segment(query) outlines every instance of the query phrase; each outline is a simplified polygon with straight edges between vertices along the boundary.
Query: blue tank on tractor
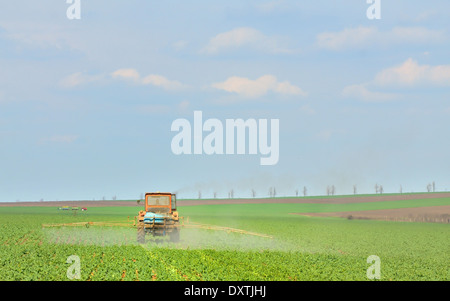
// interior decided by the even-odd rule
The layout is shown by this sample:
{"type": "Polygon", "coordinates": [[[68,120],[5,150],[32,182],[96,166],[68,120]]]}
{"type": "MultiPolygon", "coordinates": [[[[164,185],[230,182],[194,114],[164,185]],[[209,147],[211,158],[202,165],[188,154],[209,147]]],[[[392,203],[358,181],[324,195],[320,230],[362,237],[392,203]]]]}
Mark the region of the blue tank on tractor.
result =
{"type": "Polygon", "coordinates": [[[164,215],[159,214],[151,212],[146,212],[146,214],[144,216],[144,223],[147,224],[154,224],[152,223],[159,224],[163,224],[164,222],[164,215]]]}

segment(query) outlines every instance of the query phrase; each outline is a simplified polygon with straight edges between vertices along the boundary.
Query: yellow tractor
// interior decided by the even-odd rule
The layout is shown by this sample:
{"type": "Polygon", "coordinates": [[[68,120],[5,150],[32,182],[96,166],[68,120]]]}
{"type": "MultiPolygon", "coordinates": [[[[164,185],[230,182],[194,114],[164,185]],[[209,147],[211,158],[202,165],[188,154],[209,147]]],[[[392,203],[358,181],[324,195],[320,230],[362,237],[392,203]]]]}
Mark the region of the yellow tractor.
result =
{"type": "Polygon", "coordinates": [[[137,241],[140,243],[145,243],[145,235],[150,233],[153,237],[160,236],[164,236],[169,235],[171,242],[179,242],[180,226],[176,203],[176,195],[171,193],[163,193],[157,192],[155,193],[145,193],[145,210],[139,211],[137,218],[138,218],[137,227],[137,241]]]}

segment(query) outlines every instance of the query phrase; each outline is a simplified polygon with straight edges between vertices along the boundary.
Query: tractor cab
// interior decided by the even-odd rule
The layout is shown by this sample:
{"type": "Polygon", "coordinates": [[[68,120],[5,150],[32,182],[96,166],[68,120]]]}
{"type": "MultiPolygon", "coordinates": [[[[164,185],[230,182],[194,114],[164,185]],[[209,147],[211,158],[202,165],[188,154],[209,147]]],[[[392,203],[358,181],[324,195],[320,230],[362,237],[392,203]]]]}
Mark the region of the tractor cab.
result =
{"type": "Polygon", "coordinates": [[[145,198],[145,212],[164,213],[172,213],[176,211],[176,195],[171,193],[146,193],[145,198]]]}

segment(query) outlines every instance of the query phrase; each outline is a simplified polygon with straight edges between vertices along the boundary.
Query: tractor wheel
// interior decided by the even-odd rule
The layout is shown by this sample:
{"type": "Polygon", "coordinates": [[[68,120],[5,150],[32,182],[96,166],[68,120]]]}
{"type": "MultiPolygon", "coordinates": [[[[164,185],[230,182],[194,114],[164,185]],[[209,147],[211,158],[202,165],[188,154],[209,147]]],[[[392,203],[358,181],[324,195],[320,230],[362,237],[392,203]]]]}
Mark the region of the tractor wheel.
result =
{"type": "Polygon", "coordinates": [[[137,228],[137,239],[138,243],[145,243],[145,233],[144,224],[141,222],[139,222],[137,228]]]}
{"type": "Polygon", "coordinates": [[[175,243],[178,242],[179,242],[180,238],[180,233],[178,229],[173,230],[170,234],[170,241],[175,243]]]}

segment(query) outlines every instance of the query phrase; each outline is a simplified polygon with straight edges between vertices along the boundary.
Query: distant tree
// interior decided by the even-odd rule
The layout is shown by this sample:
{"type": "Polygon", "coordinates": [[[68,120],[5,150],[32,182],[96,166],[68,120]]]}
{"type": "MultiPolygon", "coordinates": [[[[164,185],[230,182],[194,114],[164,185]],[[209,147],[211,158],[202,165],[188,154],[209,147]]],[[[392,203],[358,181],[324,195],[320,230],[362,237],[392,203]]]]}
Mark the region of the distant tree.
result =
{"type": "Polygon", "coordinates": [[[435,183],[433,180],[432,185],[432,191],[435,192],[435,183]]]}
{"type": "Polygon", "coordinates": [[[217,192],[213,192],[213,196],[215,200],[217,197],[217,192]]]}
{"type": "Polygon", "coordinates": [[[375,186],[375,192],[376,194],[379,193],[379,186],[377,183],[375,186]]]}
{"type": "Polygon", "coordinates": [[[379,189],[380,194],[382,194],[384,190],[383,191],[383,186],[381,185],[380,184],[379,189]]]}
{"type": "Polygon", "coordinates": [[[118,197],[114,196],[113,195],[112,200],[116,200],[117,198],[118,197]]]}
{"type": "Polygon", "coordinates": [[[335,190],[336,190],[334,185],[330,185],[332,186],[327,186],[327,193],[328,197],[329,195],[333,195],[335,194],[335,190]]]}
{"type": "Polygon", "coordinates": [[[357,185],[353,185],[353,192],[355,196],[357,192],[357,185]]]}
{"type": "Polygon", "coordinates": [[[298,193],[299,193],[298,189],[296,189],[295,192],[296,197],[298,197],[298,193]]]}
{"type": "Polygon", "coordinates": [[[252,197],[255,198],[256,194],[256,192],[253,188],[252,190],[252,197]]]}
{"type": "Polygon", "coordinates": [[[433,185],[429,184],[427,186],[427,192],[431,192],[432,188],[432,186],[433,185]]]}
{"type": "Polygon", "coordinates": [[[202,197],[201,192],[202,191],[199,191],[198,194],[198,198],[201,199],[201,195],[202,197]]]}
{"type": "Polygon", "coordinates": [[[307,190],[306,186],[304,186],[303,191],[303,195],[306,196],[307,194],[307,190]]]}
{"type": "Polygon", "coordinates": [[[400,185],[400,194],[402,194],[402,185],[400,185]]]}

